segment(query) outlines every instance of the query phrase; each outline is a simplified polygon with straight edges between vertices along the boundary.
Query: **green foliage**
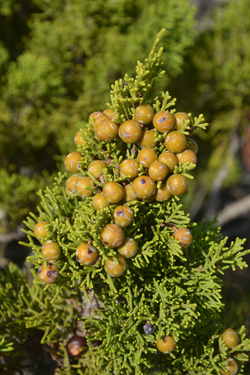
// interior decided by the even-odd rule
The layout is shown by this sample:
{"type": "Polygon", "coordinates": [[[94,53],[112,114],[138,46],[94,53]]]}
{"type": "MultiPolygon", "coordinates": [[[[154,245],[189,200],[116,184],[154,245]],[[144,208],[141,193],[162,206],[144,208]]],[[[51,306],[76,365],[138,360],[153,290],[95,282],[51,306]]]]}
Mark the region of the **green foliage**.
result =
{"type": "MultiPolygon", "coordinates": [[[[126,203],[134,213],[133,223],[123,229],[126,236],[132,237],[138,244],[138,252],[132,258],[126,259],[127,270],[121,277],[112,277],[105,269],[105,261],[112,256],[118,264],[117,249],[104,245],[99,234],[105,225],[114,222],[113,209],[122,203],[112,204],[102,210],[94,210],[91,196],[81,199],[77,193],[67,194],[65,187],[68,175],[59,173],[52,188],[48,187],[38,193],[41,200],[37,216],[31,213],[26,222],[29,242],[24,244],[32,249],[32,254],[28,259],[37,269],[48,264],[42,252],[42,246],[48,239],[58,242],[63,254],[55,263],[58,268],[58,278],[45,286],[33,270],[34,283],[30,293],[30,300],[38,302],[39,306],[33,306],[27,300],[28,312],[25,322],[27,328],[38,328],[44,332],[42,344],[55,344],[58,357],[58,372],[63,375],[70,373],[79,375],[120,374],[134,374],[138,375],[156,373],[167,375],[192,374],[217,374],[225,367],[227,358],[239,353],[244,362],[250,349],[250,341],[245,336],[245,327],[234,327],[239,331],[240,343],[232,348],[227,347],[221,339],[221,332],[226,328],[220,317],[225,304],[222,299],[222,277],[226,269],[243,268],[247,266],[243,258],[250,251],[243,248],[244,240],[237,239],[230,245],[213,223],[190,223],[188,215],[184,212],[182,202],[183,196],[172,195],[166,202],[136,200],[126,203]],[[65,346],[68,338],[78,329],[81,322],[80,333],[86,337],[88,350],[78,358],[70,359],[65,346]],[[94,264],[82,266],[76,258],[76,248],[83,243],[90,244],[98,250],[99,256],[94,264]],[[172,335],[177,345],[172,353],[164,354],[158,351],[156,345],[157,340],[162,339],[167,335],[172,335]],[[173,234],[180,228],[189,228],[193,238],[188,248],[182,247],[173,234]],[[39,237],[40,245],[34,238],[35,224],[47,220],[46,237],[39,237]],[[148,321],[154,328],[154,332],[147,334],[143,327],[148,321]],[[92,308],[87,314],[83,314],[83,308],[92,302],[92,308]],[[73,311],[69,314],[67,303],[68,299],[73,311]],[[63,330],[58,331],[63,321],[63,330]]],[[[136,158],[140,149],[138,145],[125,144],[119,137],[107,142],[98,140],[93,127],[91,118],[85,130],[82,129],[82,138],[87,141],[77,149],[83,155],[79,176],[89,177],[93,180],[89,189],[94,196],[108,181],[115,181],[123,185],[133,183],[119,173],[119,165],[125,158],[136,158]],[[87,169],[90,162],[98,159],[106,162],[107,170],[100,178],[94,178],[87,169]]],[[[111,88],[111,103],[118,121],[133,119],[136,103],[140,101],[140,91],[148,99],[155,77],[162,76],[161,63],[162,49],[158,49],[158,37],[145,63],[137,62],[136,78],[129,78],[127,74],[123,81],[117,81],[111,88]]],[[[154,108],[171,110],[175,114],[174,102],[167,91],[149,99],[154,108]]],[[[183,124],[181,131],[190,136],[195,130],[207,128],[202,115],[193,118],[190,113],[190,120],[183,124]]],[[[177,167],[175,171],[188,177],[195,165],[186,163],[177,167]]],[[[166,134],[160,134],[154,129],[158,143],[155,149],[158,156],[163,150],[162,143],[166,134]]],[[[148,170],[140,166],[139,176],[145,175],[148,170]]]]}
{"type": "MultiPolygon", "coordinates": [[[[158,368],[167,368],[161,374],[179,374],[180,368],[193,374],[213,373],[227,356],[237,352],[242,348],[242,343],[229,352],[223,344],[223,352],[218,355],[218,339],[223,326],[219,321],[220,312],[223,305],[221,301],[221,280],[218,276],[218,269],[221,274],[229,265],[234,268],[236,264],[240,267],[244,266],[241,256],[236,260],[243,241],[238,240],[228,248],[225,247],[226,238],[222,240],[218,229],[207,228],[201,223],[192,230],[195,240],[188,250],[186,259],[179,265],[164,261],[168,266],[157,272],[151,269],[155,276],[152,280],[146,272],[142,272],[139,280],[131,279],[122,286],[119,293],[111,300],[106,298],[101,301],[103,305],[92,319],[86,318],[85,324],[88,340],[93,341],[99,340],[104,344],[97,350],[95,346],[88,354],[90,357],[94,353],[97,358],[98,369],[102,373],[108,374],[113,372],[143,374],[147,373],[152,366],[153,356],[158,351],[154,348],[155,336],[161,338],[163,334],[172,334],[178,343],[178,347],[168,358],[161,354],[157,362],[158,368]],[[143,325],[148,321],[153,324],[155,335],[146,335],[143,330],[143,325]],[[210,360],[213,355],[214,360],[210,360]]],[[[250,349],[250,342],[246,339],[244,346],[246,351],[250,349]]],[[[158,270],[160,261],[158,252],[157,257],[158,270]]],[[[162,245],[158,245],[163,251],[162,245]]]]}
{"type": "MultiPolygon", "coordinates": [[[[77,305],[73,305],[65,306],[68,294],[67,288],[62,288],[54,287],[52,294],[45,290],[37,282],[37,277],[33,271],[34,284],[30,287],[26,278],[22,270],[18,268],[15,264],[10,263],[1,274],[1,293],[2,299],[1,324],[1,337],[6,336],[11,333],[12,335],[18,325],[19,329],[13,339],[16,343],[27,338],[27,328],[35,328],[45,331],[43,342],[47,337],[50,332],[49,342],[55,342],[58,338],[58,330],[63,331],[63,327],[73,329],[72,322],[74,314],[74,308],[77,312],[77,305]],[[53,332],[50,330],[53,326],[53,332]],[[49,315],[45,317],[45,313],[49,315]],[[40,324],[37,324],[39,320],[40,324]]],[[[69,292],[72,299],[76,296],[76,300],[80,300],[77,290],[69,292]]]]}
{"type": "Polygon", "coordinates": [[[27,337],[27,331],[25,327],[25,317],[27,313],[27,307],[26,302],[30,294],[27,279],[23,272],[14,264],[11,264],[0,273],[1,281],[1,337],[10,339],[16,343],[22,343],[27,337]],[[16,331],[18,326],[18,332],[16,331]]]}
{"type": "Polygon", "coordinates": [[[67,284],[60,288],[56,287],[46,291],[37,281],[37,275],[32,271],[34,281],[32,286],[29,285],[27,280],[29,273],[27,269],[25,273],[14,264],[10,263],[5,269],[0,272],[0,284],[1,306],[0,318],[1,322],[0,329],[0,333],[2,340],[0,343],[0,352],[2,356],[11,355],[12,345],[16,345],[11,364],[0,364],[0,369],[8,367],[17,366],[16,369],[20,369],[21,359],[26,353],[28,345],[28,340],[35,338],[40,338],[42,344],[46,342],[52,343],[64,340],[70,331],[74,331],[76,328],[78,314],[81,309],[82,300],[78,290],[71,290],[67,284]]]}
{"type": "MultiPolygon", "coordinates": [[[[101,190],[106,182],[115,181],[125,185],[128,181],[119,174],[119,165],[125,158],[136,158],[140,147],[123,143],[119,137],[110,142],[101,142],[96,138],[92,120],[86,121],[91,112],[104,109],[108,100],[115,113],[117,123],[134,118],[134,109],[140,103],[150,103],[156,111],[167,110],[174,114],[178,104],[181,110],[192,109],[193,113],[205,112],[211,123],[209,135],[214,149],[203,179],[208,187],[223,161],[232,172],[228,177],[227,184],[236,179],[239,174],[235,164],[234,139],[243,134],[249,112],[249,8],[246,0],[235,0],[216,10],[214,27],[198,38],[191,58],[197,74],[189,74],[190,81],[186,93],[182,84],[179,103],[165,91],[170,79],[180,73],[186,48],[190,46],[194,37],[193,24],[194,11],[188,0],[148,1],[89,1],[70,0],[64,1],[37,0],[26,2],[31,13],[24,19],[22,31],[12,47],[5,40],[0,46],[0,86],[3,94],[0,100],[0,154],[3,166],[0,170],[0,204],[8,214],[13,225],[21,220],[31,202],[36,202],[35,191],[39,188],[40,205],[36,214],[31,214],[26,221],[28,238],[27,246],[33,251],[28,260],[36,267],[32,270],[33,286],[28,285],[26,274],[11,264],[0,272],[0,331],[1,337],[0,352],[4,357],[15,344],[15,363],[19,363],[30,337],[37,335],[56,361],[59,373],[63,375],[136,374],[219,374],[229,356],[247,361],[250,344],[245,335],[245,328],[235,323],[240,339],[239,344],[232,348],[225,347],[220,334],[229,323],[225,316],[222,294],[222,278],[225,270],[247,267],[243,257],[250,252],[243,248],[244,240],[237,239],[230,244],[211,223],[191,223],[183,208],[182,197],[173,196],[164,203],[137,200],[127,204],[134,212],[134,221],[123,231],[137,241],[139,249],[134,257],[126,260],[128,268],[123,276],[114,279],[105,271],[104,262],[112,255],[117,263],[117,250],[104,245],[99,238],[102,227],[113,221],[113,211],[117,203],[97,212],[92,206],[92,197],[82,199],[76,194],[68,195],[64,189],[69,174],[59,173],[51,187],[44,177],[33,174],[33,170],[54,169],[52,155],[60,151],[65,155],[75,147],[73,137],[77,130],[82,129],[82,138],[88,142],[78,147],[83,163],[78,175],[91,177],[93,194],[101,190]],[[57,282],[44,286],[36,273],[41,265],[48,265],[42,254],[42,246],[46,240],[56,241],[63,252],[56,264],[60,271],[57,282]],[[81,266],[76,258],[76,247],[84,242],[91,244],[98,249],[99,257],[93,266],[81,266]],[[88,350],[79,358],[69,357],[66,348],[67,339],[77,332],[87,337],[88,350]],[[180,227],[189,228],[194,238],[189,248],[182,248],[172,235],[180,227]],[[170,334],[178,344],[171,354],[160,353],[156,348],[156,340],[170,334]],[[86,169],[93,159],[104,160],[108,167],[101,179],[95,179],[86,169]],[[47,237],[38,242],[34,235],[34,226],[41,220],[48,221],[47,237]],[[140,62],[161,26],[165,28],[165,33],[159,33],[153,48],[144,63],[140,62]],[[110,100],[107,95],[109,86],[124,71],[128,71],[123,80],[116,80],[112,86],[110,100]],[[31,166],[31,178],[19,174],[22,167],[31,166]],[[154,326],[154,333],[147,335],[143,327],[148,321],[154,326]],[[135,77],[131,68],[138,60],[135,77]],[[159,37],[164,50],[158,49],[159,37]],[[92,309],[86,309],[91,302],[92,309]]],[[[23,8],[22,2],[0,0],[1,30],[14,21],[23,8]]],[[[189,113],[190,120],[183,124],[181,132],[188,136],[198,133],[202,136],[207,126],[202,115],[194,117],[189,113]]],[[[176,166],[174,172],[191,179],[195,164],[186,163],[176,166]]],[[[162,152],[165,135],[155,131],[157,156],[162,152]]],[[[148,170],[140,166],[139,175],[145,175],[148,170]]],[[[245,371],[242,365],[238,373],[245,371]]]]}
{"type": "Polygon", "coordinates": [[[13,350],[13,343],[8,342],[3,338],[0,342],[0,353],[3,352],[1,353],[5,352],[9,352],[13,350]]]}
{"type": "Polygon", "coordinates": [[[29,128],[25,132],[25,139],[29,132],[33,133],[34,128],[31,124],[40,119],[36,126],[40,128],[40,135],[46,129],[45,133],[48,138],[53,127],[46,128],[49,121],[58,131],[62,125],[49,120],[51,113],[61,107],[62,115],[69,122],[69,116],[79,114],[85,119],[92,110],[103,103],[103,94],[107,92],[111,81],[125,67],[131,71],[131,56],[135,55],[138,60],[144,55],[145,48],[149,49],[157,29],[165,25],[166,33],[163,44],[169,56],[166,61],[170,61],[170,66],[167,70],[168,75],[172,75],[179,71],[185,49],[191,42],[194,33],[192,27],[192,20],[194,12],[188,1],[184,0],[177,5],[175,1],[169,0],[167,4],[160,1],[154,4],[145,4],[140,1],[134,2],[124,1],[118,4],[111,1],[104,1],[87,2],[83,8],[81,1],[76,0],[63,4],[53,4],[43,1],[37,1],[37,5],[44,11],[33,15],[33,21],[29,24],[31,32],[26,41],[27,48],[17,61],[11,64],[7,74],[6,99],[12,107],[14,103],[21,107],[16,109],[19,115],[18,124],[22,124],[23,114],[31,122],[23,124],[23,128],[29,128]],[[138,36],[143,37],[144,43],[134,41],[135,29],[138,36]],[[47,117],[47,122],[43,117],[40,109],[41,105],[47,117]],[[70,111],[69,100],[75,108],[70,111]],[[171,45],[168,37],[171,32],[171,45]],[[76,104],[71,101],[77,97],[76,104]],[[149,34],[145,36],[145,28],[149,34]],[[132,50],[129,48],[136,48],[136,52],[132,50]],[[111,67],[115,71],[111,74],[111,67]],[[161,14],[160,20],[157,13],[161,14]]]}
{"type": "MultiPolygon", "coordinates": [[[[16,173],[20,173],[20,166],[32,166],[33,170],[41,174],[42,170],[55,171],[55,162],[51,156],[59,153],[66,155],[70,149],[65,132],[75,132],[82,127],[91,112],[97,108],[104,109],[104,104],[108,99],[109,86],[124,71],[131,73],[135,62],[144,56],[145,50],[149,50],[155,36],[160,28],[165,27],[166,31],[163,41],[166,57],[164,68],[167,72],[166,80],[180,72],[186,50],[192,42],[194,35],[194,8],[190,6],[189,0],[177,1],[173,0],[152,2],[138,0],[134,1],[90,0],[82,2],[81,0],[53,1],[41,0],[20,2],[15,0],[0,1],[1,30],[3,35],[8,34],[9,38],[3,38],[3,46],[0,40],[0,87],[2,94],[0,101],[0,147],[1,167],[6,168],[14,164],[16,173]]],[[[11,210],[11,202],[8,203],[7,197],[3,197],[6,203],[7,211],[11,210]]],[[[31,193],[30,204],[35,204],[31,193]]],[[[33,192],[40,188],[37,184],[33,192]]]]}
{"type": "MultiPolygon", "coordinates": [[[[41,205],[39,218],[34,216],[25,224],[33,230],[27,233],[32,236],[35,224],[39,221],[48,221],[51,225],[51,230],[47,237],[58,243],[67,254],[66,258],[61,258],[59,262],[62,276],[68,281],[70,275],[73,288],[78,284],[78,280],[82,279],[80,286],[86,297],[88,288],[94,288],[95,283],[99,284],[96,274],[110,285],[111,290],[116,292],[115,282],[119,283],[119,279],[112,281],[103,268],[105,260],[110,256],[115,256],[116,252],[105,247],[100,240],[100,229],[112,220],[112,213],[115,206],[111,205],[103,210],[97,211],[93,208],[91,197],[86,199],[82,203],[76,193],[73,199],[66,195],[65,186],[67,175],[59,174],[53,189],[47,188],[45,194],[41,194],[41,205]],[[103,260],[94,266],[83,269],[79,266],[74,254],[78,244],[90,242],[97,248],[103,260]]],[[[175,197],[163,204],[155,202],[150,210],[146,202],[135,201],[127,204],[140,219],[133,223],[133,227],[128,234],[136,240],[143,251],[131,260],[131,267],[135,273],[140,273],[143,268],[148,267],[149,259],[158,253],[162,253],[162,247],[166,248],[164,240],[167,244],[173,231],[168,229],[162,232],[164,239],[161,243],[161,247],[157,249],[159,242],[159,231],[163,222],[180,225],[187,225],[188,221],[181,210],[181,206],[177,204],[179,197],[175,197]],[[148,225],[142,228],[142,219],[147,217],[148,225]],[[147,251],[150,244],[151,251],[147,251]],[[149,240],[144,243],[145,237],[149,240]],[[154,232],[155,236],[151,237],[154,232]]],[[[83,176],[90,176],[94,182],[92,191],[95,192],[94,183],[100,189],[109,181],[125,182],[127,177],[121,177],[117,172],[120,162],[129,156],[129,147],[126,153],[120,139],[109,142],[96,142],[95,132],[92,125],[88,123],[87,128],[86,143],[78,148],[83,156],[83,169],[94,159],[104,160],[108,163],[109,173],[104,173],[103,182],[96,179],[86,171],[82,171],[83,176]]],[[[122,110],[125,115],[120,117],[125,120],[133,117],[133,105],[137,99],[137,88],[139,80],[145,83],[143,72],[150,72],[151,79],[163,74],[159,69],[161,59],[162,49],[155,51],[160,39],[157,40],[144,64],[139,62],[137,66],[138,76],[134,79],[125,78],[129,83],[122,88],[119,80],[114,87],[119,88],[111,91],[111,99],[117,117],[122,110]]],[[[43,262],[40,246],[35,245],[30,236],[31,246],[34,251],[34,255],[28,258],[38,269],[43,262]]],[[[201,115],[198,120],[194,120],[195,127],[206,127],[201,115]]],[[[168,262],[173,263],[172,255],[181,255],[178,246],[174,253],[166,258],[168,262]]],[[[178,167],[175,172],[181,172],[188,177],[187,168],[178,167]]],[[[162,152],[163,146],[154,148],[159,154],[162,152]]],[[[152,85],[147,84],[144,91],[150,91],[152,85]]],[[[151,263],[152,271],[160,265],[151,263]]],[[[146,170],[142,169],[138,175],[144,175],[146,170]]],[[[186,132],[191,129],[187,124],[186,132]]]]}

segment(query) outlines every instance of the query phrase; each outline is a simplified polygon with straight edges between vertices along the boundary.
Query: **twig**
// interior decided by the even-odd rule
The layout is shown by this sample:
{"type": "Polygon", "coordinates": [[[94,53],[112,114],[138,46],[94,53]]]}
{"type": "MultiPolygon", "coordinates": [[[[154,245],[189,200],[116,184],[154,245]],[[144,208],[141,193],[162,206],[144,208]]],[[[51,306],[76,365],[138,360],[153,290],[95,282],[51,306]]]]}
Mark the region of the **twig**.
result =
{"type": "Polygon", "coordinates": [[[222,185],[228,174],[228,167],[225,165],[223,165],[218,172],[215,178],[213,185],[212,191],[209,197],[207,205],[206,204],[205,216],[204,216],[206,221],[211,221],[209,220],[215,219],[214,218],[216,214],[216,207],[221,189],[222,185]]]}
{"type": "Polygon", "coordinates": [[[196,215],[197,215],[201,208],[203,204],[207,194],[207,190],[205,187],[201,186],[198,190],[195,195],[195,198],[191,206],[189,211],[190,213],[190,217],[191,221],[195,220],[196,215]]]}
{"type": "MultiPolygon", "coordinates": [[[[226,178],[228,174],[229,170],[228,166],[224,163],[220,169],[219,170],[214,180],[212,190],[207,203],[204,217],[206,221],[210,221],[210,220],[214,219],[215,216],[217,212],[216,208],[220,193],[223,183],[226,178]]],[[[240,147],[240,143],[239,138],[236,132],[235,132],[231,134],[229,144],[230,149],[233,155],[236,155],[240,147]]]]}
{"type": "Polygon", "coordinates": [[[16,231],[11,232],[7,233],[0,234],[0,244],[5,244],[10,242],[14,240],[18,240],[17,241],[25,237],[25,233],[23,232],[22,231],[23,225],[19,225],[16,230],[16,231]]]}
{"type": "Polygon", "coordinates": [[[250,196],[246,196],[246,197],[240,199],[235,202],[229,204],[222,210],[219,213],[217,222],[218,226],[221,226],[237,218],[245,215],[249,213],[250,211],[250,196]]]}

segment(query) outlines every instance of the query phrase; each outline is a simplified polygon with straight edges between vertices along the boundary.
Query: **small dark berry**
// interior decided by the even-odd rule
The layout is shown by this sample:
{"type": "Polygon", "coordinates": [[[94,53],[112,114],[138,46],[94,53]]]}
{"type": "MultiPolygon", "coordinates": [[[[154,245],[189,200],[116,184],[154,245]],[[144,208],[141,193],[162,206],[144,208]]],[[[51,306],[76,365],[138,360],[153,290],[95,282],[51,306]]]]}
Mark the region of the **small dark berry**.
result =
{"type": "Polygon", "coordinates": [[[67,350],[69,354],[70,355],[74,357],[78,357],[82,355],[86,350],[86,342],[85,338],[75,335],[68,340],[67,345],[67,350]]]}
{"type": "Polygon", "coordinates": [[[147,322],[143,327],[145,334],[150,335],[148,334],[153,334],[154,332],[154,326],[149,322],[147,322]]]}

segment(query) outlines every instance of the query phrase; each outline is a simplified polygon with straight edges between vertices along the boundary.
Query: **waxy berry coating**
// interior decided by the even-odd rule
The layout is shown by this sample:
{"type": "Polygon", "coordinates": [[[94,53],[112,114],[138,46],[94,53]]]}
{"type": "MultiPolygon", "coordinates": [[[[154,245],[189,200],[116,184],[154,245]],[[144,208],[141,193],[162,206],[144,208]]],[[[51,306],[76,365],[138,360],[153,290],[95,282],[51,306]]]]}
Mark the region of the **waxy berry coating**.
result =
{"type": "Polygon", "coordinates": [[[81,145],[82,145],[87,141],[83,139],[82,140],[81,134],[83,133],[79,130],[75,135],[74,140],[74,142],[76,146],[81,145]]]}
{"type": "Polygon", "coordinates": [[[98,193],[95,195],[94,196],[92,202],[92,204],[95,210],[100,210],[109,206],[109,202],[107,200],[103,195],[104,194],[98,193]]]}
{"type": "Polygon", "coordinates": [[[149,124],[152,120],[154,116],[154,109],[148,104],[141,104],[135,108],[134,114],[135,120],[136,120],[142,124],[149,124]]]}
{"type": "Polygon", "coordinates": [[[158,160],[159,161],[164,163],[168,168],[168,172],[170,173],[174,171],[175,165],[176,167],[179,163],[178,159],[174,153],[170,151],[166,151],[159,155],[158,160]]]}
{"type": "Polygon", "coordinates": [[[181,162],[183,164],[187,162],[195,164],[197,163],[197,157],[194,151],[193,151],[189,149],[186,149],[181,152],[182,153],[177,153],[176,155],[180,163],[181,162]]]}
{"type": "Polygon", "coordinates": [[[181,130],[182,123],[185,121],[189,120],[189,119],[188,115],[184,112],[178,112],[174,114],[175,122],[175,126],[176,130],[181,130]]]}
{"type": "Polygon", "coordinates": [[[155,193],[151,196],[152,197],[142,198],[143,201],[149,203],[147,202],[151,202],[155,200],[156,193],[155,193]]]}
{"type": "Polygon", "coordinates": [[[164,144],[167,150],[174,152],[172,153],[177,153],[182,152],[185,148],[187,144],[187,140],[185,135],[182,133],[178,131],[170,131],[172,132],[168,133],[165,139],[164,144]]]}
{"type": "Polygon", "coordinates": [[[94,121],[93,127],[95,131],[98,125],[103,123],[103,121],[105,121],[109,119],[109,117],[102,113],[100,113],[102,114],[98,116],[94,121]]]}
{"type": "Polygon", "coordinates": [[[238,371],[238,367],[239,368],[237,363],[233,358],[229,357],[227,359],[227,365],[225,366],[226,370],[227,371],[225,371],[221,369],[220,370],[221,375],[236,375],[238,371]]]}
{"type": "Polygon", "coordinates": [[[133,181],[132,188],[134,193],[138,198],[145,199],[150,198],[156,191],[156,185],[155,183],[150,177],[146,176],[139,176],[133,181]]]}
{"type": "Polygon", "coordinates": [[[122,123],[119,128],[119,132],[118,133],[120,138],[126,143],[135,143],[141,138],[142,134],[142,129],[139,122],[133,120],[129,120],[122,123]]]}
{"type": "Polygon", "coordinates": [[[185,176],[184,176],[180,174],[174,174],[167,179],[166,185],[168,190],[172,195],[176,195],[178,196],[182,195],[187,191],[188,187],[188,182],[185,176]]]}
{"type": "Polygon", "coordinates": [[[131,201],[138,200],[138,198],[133,191],[132,187],[133,186],[129,184],[124,187],[124,196],[123,201],[126,203],[133,202],[131,201]]]}
{"type": "Polygon", "coordinates": [[[82,198],[85,198],[90,196],[94,194],[93,193],[91,189],[90,190],[91,184],[91,178],[87,177],[79,177],[79,178],[76,184],[75,189],[76,193],[82,198]]]}
{"type": "Polygon", "coordinates": [[[158,161],[154,161],[150,166],[148,171],[149,173],[150,178],[155,181],[160,181],[164,180],[168,173],[168,169],[166,165],[162,162],[158,161]]]}
{"type": "Polygon", "coordinates": [[[47,236],[47,232],[45,226],[49,224],[47,221],[43,221],[39,222],[35,225],[34,232],[36,238],[39,239],[39,237],[44,238],[48,237],[47,236]]]}
{"type": "Polygon", "coordinates": [[[225,330],[224,330],[222,334],[222,338],[224,342],[227,347],[231,348],[237,345],[238,345],[239,341],[239,337],[235,330],[229,328],[225,330]]]}
{"type": "Polygon", "coordinates": [[[161,187],[156,190],[155,200],[159,202],[164,202],[168,200],[172,195],[171,194],[168,190],[166,184],[162,184],[161,187]]]}
{"type": "Polygon", "coordinates": [[[124,239],[124,233],[122,228],[116,224],[107,224],[102,230],[100,234],[101,240],[102,243],[107,246],[113,248],[119,247],[122,243],[124,239]]]}
{"type": "Polygon", "coordinates": [[[76,184],[78,180],[81,175],[79,174],[75,174],[71,176],[70,176],[66,182],[66,192],[69,196],[75,193],[76,193],[75,186],[76,188],[76,184]]]}
{"type": "Polygon", "coordinates": [[[81,158],[82,158],[81,153],[77,152],[71,152],[71,153],[67,155],[64,162],[66,169],[70,172],[77,173],[80,167],[82,167],[82,164],[80,164],[81,158]]]}
{"type": "Polygon", "coordinates": [[[86,342],[85,338],[84,338],[80,336],[74,335],[68,341],[66,346],[68,354],[72,356],[73,357],[80,357],[86,350],[87,349],[86,342]]]}
{"type": "Polygon", "coordinates": [[[79,263],[86,266],[89,265],[93,265],[97,259],[99,255],[99,254],[98,250],[94,247],[86,243],[83,243],[78,246],[76,250],[76,258],[79,263]]]}
{"type": "Polygon", "coordinates": [[[157,345],[158,350],[165,354],[171,353],[175,348],[176,344],[176,343],[172,335],[167,335],[169,336],[166,336],[162,339],[158,338],[156,342],[156,347],[157,345]]]}
{"type": "Polygon", "coordinates": [[[125,205],[121,206],[119,206],[115,208],[113,212],[113,216],[115,223],[121,227],[126,227],[133,221],[134,215],[133,210],[129,207],[125,205]]]}
{"type": "Polygon", "coordinates": [[[188,142],[187,149],[189,149],[196,153],[197,155],[198,151],[198,145],[192,138],[188,138],[187,140],[188,142]]]}
{"type": "Polygon", "coordinates": [[[115,116],[115,115],[114,111],[110,108],[108,108],[104,110],[103,113],[111,119],[113,120],[115,116]]]}
{"type": "Polygon", "coordinates": [[[173,115],[167,111],[161,111],[157,113],[156,113],[153,119],[153,123],[154,127],[159,131],[157,132],[163,133],[168,132],[172,130],[175,124],[175,119],[173,115]]]}
{"type": "Polygon", "coordinates": [[[110,181],[112,182],[110,182],[106,183],[103,188],[103,195],[107,200],[110,203],[114,204],[119,202],[123,199],[124,195],[124,190],[123,188],[119,183],[110,181]]]}
{"type": "Polygon", "coordinates": [[[191,244],[192,240],[193,239],[192,234],[189,230],[189,229],[183,227],[176,230],[176,231],[173,235],[173,236],[179,243],[181,247],[186,248],[191,244]]]}
{"type": "Polygon", "coordinates": [[[137,254],[138,247],[137,243],[134,239],[127,237],[126,237],[123,242],[118,248],[117,251],[118,249],[119,254],[126,258],[130,258],[137,254]]]}
{"type": "Polygon", "coordinates": [[[86,140],[82,138],[82,136],[83,134],[88,132],[88,129],[84,128],[86,129],[80,130],[76,133],[76,134],[74,138],[74,142],[76,146],[82,145],[87,142],[86,140]]]}
{"type": "Polygon", "coordinates": [[[155,138],[155,134],[153,130],[146,130],[148,131],[143,131],[141,137],[137,143],[141,148],[150,147],[150,148],[154,148],[156,146],[157,142],[155,138]]]}
{"type": "Polygon", "coordinates": [[[108,168],[106,164],[101,160],[96,160],[92,162],[91,162],[88,167],[88,172],[90,172],[96,179],[100,177],[103,173],[102,170],[106,172],[108,171],[108,168]]]}
{"type": "Polygon", "coordinates": [[[126,159],[122,161],[120,165],[120,174],[121,176],[125,176],[130,178],[133,179],[137,176],[139,172],[138,167],[139,169],[139,163],[137,160],[131,159],[126,159]]]}
{"type": "Polygon", "coordinates": [[[43,283],[50,284],[54,282],[55,282],[58,277],[59,273],[58,267],[52,264],[53,263],[48,263],[46,268],[43,264],[39,269],[38,272],[38,276],[39,278],[43,283]]]}
{"type": "Polygon", "coordinates": [[[118,265],[115,261],[113,257],[109,257],[105,262],[105,263],[104,267],[107,273],[113,277],[118,277],[124,274],[126,270],[126,261],[123,256],[119,255],[116,256],[116,257],[118,261],[118,265]]]}
{"type": "Polygon", "coordinates": [[[145,168],[149,168],[149,167],[153,162],[157,160],[157,155],[155,151],[152,148],[148,147],[144,147],[146,148],[141,149],[138,155],[138,162],[145,168]]]}
{"type": "Polygon", "coordinates": [[[89,116],[88,120],[89,124],[93,119],[95,121],[98,117],[103,116],[103,112],[99,111],[98,111],[91,113],[89,116]]]}
{"type": "Polygon", "coordinates": [[[117,136],[118,132],[118,126],[117,124],[113,122],[107,117],[108,118],[98,123],[95,128],[95,133],[98,139],[102,141],[110,141],[114,139],[117,136]]]}
{"type": "Polygon", "coordinates": [[[53,262],[58,260],[61,256],[61,249],[58,243],[54,241],[50,240],[46,242],[45,242],[43,246],[42,247],[42,252],[44,259],[50,262],[53,262]]]}

